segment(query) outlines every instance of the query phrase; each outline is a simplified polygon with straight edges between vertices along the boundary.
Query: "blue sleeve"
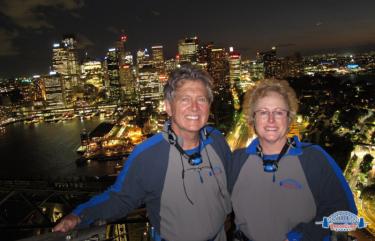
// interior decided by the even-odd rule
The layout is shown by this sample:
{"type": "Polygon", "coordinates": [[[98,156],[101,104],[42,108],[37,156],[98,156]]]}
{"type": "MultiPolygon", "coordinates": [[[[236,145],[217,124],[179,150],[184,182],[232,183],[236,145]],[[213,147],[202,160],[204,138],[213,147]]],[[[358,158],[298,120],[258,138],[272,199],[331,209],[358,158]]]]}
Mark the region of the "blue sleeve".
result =
{"type": "Polygon", "coordinates": [[[327,153],[319,146],[313,146],[304,150],[303,154],[300,157],[301,163],[311,190],[315,200],[317,211],[314,219],[307,223],[300,223],[287,234],[289,241],[296,240],[308,241],[329,240],[330,230],[322,228],[322,226],[314,223],[322,221],[323,217],[327,217],[338,211],[349,211],[357,215],[357,211],[352,193],[343,175],[341,170],[331,156],[327,153]]]}
{"type": "MultiPolygon", "coordinates": [[[[145,161],[147,161],[149,154],[148,149],[161,141],[161,135],[160,135],[153,137],[136,147],[130,156],[128,157],[122,170],[118,176],[115,183],[106,191],[90,199],[89,201],[78,206],[72,213],[80,217],[81,221],[81,228],[99,220],[115,220],[126,216],[129,212],[143,204],[146,197],[147,189],[146,179],[147,175],[144,173],[146,169],[145,161]]],[[[153,156],[156,153],[152,153],[153,156]]]]}
{"type": "Polygon", "coordinates": [[[118,176],[114,184],[104,192],[91,198],[88,202],[82,204],[75,208],[72,213],[80,217],[81,221],[80,227],[84,227],[98,220],[113,220],[121,218],[127,215],[131,211],[141,205],[144,195],[144,191],[140,181],[139,172],[140,168],[133,154],[129,156],[124,167],[118,176]]]}

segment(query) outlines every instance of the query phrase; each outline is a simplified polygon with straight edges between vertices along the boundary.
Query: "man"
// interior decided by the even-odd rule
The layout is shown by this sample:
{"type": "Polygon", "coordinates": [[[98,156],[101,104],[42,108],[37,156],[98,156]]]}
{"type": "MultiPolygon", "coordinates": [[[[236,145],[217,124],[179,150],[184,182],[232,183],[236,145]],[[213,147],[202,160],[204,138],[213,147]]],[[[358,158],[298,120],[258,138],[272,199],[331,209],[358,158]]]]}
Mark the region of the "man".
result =
{"type": "Polygon", "coordinates": [[[94,197],[89,201],[79,206],[54,227],[54,231],[66,232],[79,224],[83,226],[101,219],[110,220],[116,219],[126,216],[130,211],[145,203],[152,229],[152,238],[156,240],[183,241],[226,240],[224,228],[224,222],[231,209],[230,200],[227,188],[226,172],[231,155],[230,150],[220,132],[206,125],[208,119],[210,106],[213,100],[212,87],[212,79],[206,72],[191,66],[184,66],[171,73],[164,89],[165,108],[170,118],[166,123],[163,131],[150,138],[136,147],[126,162],[114,185],[109,188],[106,192],[94,197]]]}

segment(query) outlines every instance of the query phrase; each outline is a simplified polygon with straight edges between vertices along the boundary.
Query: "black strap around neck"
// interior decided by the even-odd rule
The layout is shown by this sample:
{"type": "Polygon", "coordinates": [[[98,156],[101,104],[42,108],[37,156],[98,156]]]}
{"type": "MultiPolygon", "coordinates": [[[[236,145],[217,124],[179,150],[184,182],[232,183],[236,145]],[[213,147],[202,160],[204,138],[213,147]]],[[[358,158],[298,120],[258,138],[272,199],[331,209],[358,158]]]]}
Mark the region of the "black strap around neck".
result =
{"type": "Polygon", "coordinates": [[[283,147],[276,160],[275,161],[277,166],[278,164],[278,163],[280,160],[286,153],[289,147],[289,142],[287,141],[283,147]]]}
{"type": "MultiPolygon", "coordinates": [[[[274,160],[274,162],[277,166],[280,160],[286,153],[290,145],[290,141],[286,141],[286,142],[278,156],[276,160],[274,160]]],[[[263,150],[262,152],[262,148],[259,144],[257,147],[257,152],[259,157],[263,160],[265,160],[264,157],[263,150]]]]}

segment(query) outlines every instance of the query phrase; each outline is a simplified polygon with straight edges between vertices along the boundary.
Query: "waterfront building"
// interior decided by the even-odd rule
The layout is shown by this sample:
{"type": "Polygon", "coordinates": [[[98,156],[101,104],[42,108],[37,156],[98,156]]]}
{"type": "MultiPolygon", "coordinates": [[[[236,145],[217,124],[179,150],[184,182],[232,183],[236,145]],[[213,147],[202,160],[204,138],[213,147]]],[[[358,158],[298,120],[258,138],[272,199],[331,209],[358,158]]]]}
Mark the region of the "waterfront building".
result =
{"type": "Polygon", "coordinates": [[[19,80],[18,78],[17,89],[19,90],[20,94],[22,97],[21,101],[23,106],[30,106],[32,105],[34,100],[35,100],[35,86],[34,86],[32,78],[20,78],[19,80]]]}
{"type": "Polygon", "coordinates": [[[35,93],[34,91],[35,97],[34,102],[34,106],[42,107],[44,104],[45,99],[46,101],[46,94],[45,83],[41,77],[40,75],[34,75],[32,80],[34,85],[35,93]]]}
{"type": "Polygon", "coordinates": [[[62,108],[66,105],[64,104],[63,83],[63,76],[55,72],[51,72],[50,74],[42,77],[42,79],[44,83],[45,89],[46,109],[51,109],[62,108]]]}
{"type": "Polygon", "coordinates": [[[27,77],[17,78],[15,82],[16,83],[16,87],[19,91],[21,99],[19,99],[19,103],[24,107],[42,107],[45,99],[45,90],[43,82],[41,80],[39,75],[36,75],[32,77],[27,77]]]}

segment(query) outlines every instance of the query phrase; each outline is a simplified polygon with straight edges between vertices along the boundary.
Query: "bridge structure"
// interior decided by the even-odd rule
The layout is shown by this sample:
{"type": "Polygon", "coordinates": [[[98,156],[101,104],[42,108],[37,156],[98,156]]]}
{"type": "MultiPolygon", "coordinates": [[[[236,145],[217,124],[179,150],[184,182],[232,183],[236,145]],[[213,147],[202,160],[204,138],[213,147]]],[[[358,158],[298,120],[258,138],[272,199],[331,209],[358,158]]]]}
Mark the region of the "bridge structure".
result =
{"type": "Polygon", "coordinates": [[[69,234],[57,233],[51,233],[52,227],[57,223],[60,218],[69,213],[76,206],[81,203],[86,201],[94,195],[104,191],[110,185],[114,182],[114,178],[110,177],[83,177],[79,178],[63,178],[51,180],[39,179],[18,179],[14,180],[0,179],[0,240],[22,240],[26,241],[51,240],[99,240],[132,241],[138,241],[149,240],[149,226],[145,209],[141,207],[130,214],[125,218],[109,223],[97,223],[97,226],[82,230],[75,230],[69,234]]]}

